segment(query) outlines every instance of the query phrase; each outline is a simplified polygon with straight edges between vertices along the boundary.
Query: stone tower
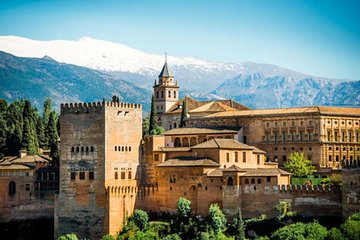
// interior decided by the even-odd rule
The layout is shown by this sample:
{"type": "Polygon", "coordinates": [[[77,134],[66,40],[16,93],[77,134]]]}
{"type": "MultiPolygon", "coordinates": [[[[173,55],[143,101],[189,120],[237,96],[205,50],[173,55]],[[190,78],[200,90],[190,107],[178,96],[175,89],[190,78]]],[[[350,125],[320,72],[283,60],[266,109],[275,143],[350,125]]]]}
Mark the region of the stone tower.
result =
{"type": "Polygon", "coordinates": [[[158,82],[157,84],[155,80],[155,83],[153,87],[154,89],[154,94],[156,105],[157,111],[160,118],[161,114],[167,112],[178,100],[179,86],[178,88],[177,80],[175,83],[174,77],[170,70],[170,68],[167,62],[167,57],[165,57],[165,63],[159,76],[158,77],[158,82]]]}
{"type": "Polygon", "coordinates": [[[142,135],[142,110],[140,104],[104,102],[94,103],[62,104],[60,119],[61,133],[60,154],[60,190],[55,203],[55,237],[67,233],[75,233],[82,238],[91,239],[100,239],[105,234],[109,233],[114,234],[119,231],[125,222],[126,218],[131,215],[136,203],[136,193],[140,175],[139,171],[140,146],[142,135]]]}

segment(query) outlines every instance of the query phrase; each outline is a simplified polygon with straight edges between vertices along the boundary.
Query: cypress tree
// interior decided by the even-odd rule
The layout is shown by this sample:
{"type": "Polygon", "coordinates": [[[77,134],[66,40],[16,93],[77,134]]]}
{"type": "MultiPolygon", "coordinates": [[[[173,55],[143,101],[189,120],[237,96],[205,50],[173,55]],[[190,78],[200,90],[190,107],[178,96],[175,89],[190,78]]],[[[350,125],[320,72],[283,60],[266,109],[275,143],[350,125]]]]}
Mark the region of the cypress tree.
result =
{"type": "Polygon", "coordinates": [[[37,137],[38,139],[39,147],[44,148],[47,144],[46,142],[45,131],[43,119],[37,114],[36,117],[36,127],[37,137]]]}
{"type": "Polygon", "coordinates": [[[185,127],[186,123],[185,125],[185,120],[186,122],[188,112],[187,107],[187,97],[185,97],[183,103],[182,111],[181,116],[179,128],[180,126],[180,128],[185,127]]]}
{"type": "Polygon", "coordinates": [[[7,133],[6,144],[7,154],[13,155],[17,155],[18,154],[21,147],[22,134],[23,128],[23,116],[24,100],[19,101],[17,100],[12,103],[11,103],[7,109],[6,114],[6,119],[7,133]]]}
{"type": "Polygon", "coordinates": [[[157,119],[157,111],[156,109],[154,95],[152,95],[151,102],[151,109],[149,123],[150,121],[149,128],[149,134],[152,135],[156,135],[156,131],[158,127],[157,124],[156,117],[157,119]]]}
{"type": "Polygon", "coordinates": [[[5,155],[6,143],[6,132],[7,126],[6,128],[6,123],[3,117],[3,114],[0,113],[0,159],[5,155]]]}
{"type": "Polygon", "coordinates": [[[235,240],[244,240],[245,238],[245,226],[240,209],[239,207],[237,213],[237,214],[234,219],[233,222],[236,234],[235,235],[235,240]]]}
{"type": "Polygon", "coordinates": [[[112,102],[114,102],[119,103],[120,101],[119,97],[115,95],[113,95],[112,98],[112,102]]]}
{"type": "Polygon", "coordinates": [[[49,140],[48,135],[46,131],[46,128],[48,124],[51,111],[52,111],[51,108],[52,102],[50,98],[46,98],[43,105],[44,107],[42,118],[42,120],[44,131],[44,136],[43,141],[44,145],[42,146],[46,147],[44,146],[48,147],[49,145],[49,140]]]}
{"type": "Polygon", "coordinates": [[[53,111],[50,113],[49,120],[47,127],[47,132],[49,140],[50,153],[50,157],[52,157],[55,164],[58,164],[59,157],[58,144],[58,138],[57,128],[56,113],[53,111]]]}
{"type": "Polygon", "coordinates": [[[24,104],[23,115],[24,122],[23,127],[23,135],[21,145],[21,147],[25,149],[31,154],[36,154],[38,151],[39,146],[36,131],[36,125],[35,127],[36,121],[36,111],[32,108],[31,104],[27,99],[24,104]]]}

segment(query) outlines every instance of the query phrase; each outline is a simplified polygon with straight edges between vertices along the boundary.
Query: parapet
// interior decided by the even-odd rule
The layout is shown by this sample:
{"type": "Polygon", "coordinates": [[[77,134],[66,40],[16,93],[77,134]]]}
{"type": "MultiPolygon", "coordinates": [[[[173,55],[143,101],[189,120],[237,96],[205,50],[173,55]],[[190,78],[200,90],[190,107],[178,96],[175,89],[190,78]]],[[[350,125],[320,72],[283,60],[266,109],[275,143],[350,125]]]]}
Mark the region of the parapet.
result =
{"type": "Polygon", "coordinates": [[[279,193],[286,193],[299,194],[304,193],[308,194],[315,193],[337,193],[341,192],[341,191],[340,187],[332,185],[278,185],[279,193]]]}
{"type": "Polygon", "coordinates": [[[69,103],[61,104],[60,109],[61,107],[61,114],[68,113],[78,113],[76,114],[83,113],[98,112],[108,107],[113,107],[129,109],[140,109],[140,111],[142,107],[141,104],[132,103],[116,102],[91,102],[87,103],[69,103]]]}

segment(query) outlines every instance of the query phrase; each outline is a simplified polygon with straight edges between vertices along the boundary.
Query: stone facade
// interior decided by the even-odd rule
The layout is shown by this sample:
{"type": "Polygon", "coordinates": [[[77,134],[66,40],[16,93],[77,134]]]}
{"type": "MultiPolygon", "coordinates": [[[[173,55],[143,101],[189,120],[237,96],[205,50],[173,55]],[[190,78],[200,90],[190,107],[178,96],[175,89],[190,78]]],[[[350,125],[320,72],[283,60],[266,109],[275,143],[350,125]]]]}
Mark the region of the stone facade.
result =
{"type": "Polygon", "coordinates": [[[21,152],[19,156],[12,156],[6,157],[0,160],[0,222],[7,222],[17,220],[44,218],[52,218],[54,211],[54,199],[55,195],[58,191],[58,179],[59,181],[58,169],[49,166],[50,158],[44,155],[27,155],[26,152],[21,152]]]}
{"type": "Polygon", "coordinates": [[[109,233],[115,234],[121,229],[127,217],[132,214],[135,204],[136,195],[134,190],[137,186],[141,174],[139,170],[142,116],[141,105],[137,104],[103,102],[99,103],[61,105],[60,121],[61,126],[60,165],[60,192],[56,201],[55,224],[55,236],[71,232],[90,239],[100,239],[102,235],[109,233]]]}

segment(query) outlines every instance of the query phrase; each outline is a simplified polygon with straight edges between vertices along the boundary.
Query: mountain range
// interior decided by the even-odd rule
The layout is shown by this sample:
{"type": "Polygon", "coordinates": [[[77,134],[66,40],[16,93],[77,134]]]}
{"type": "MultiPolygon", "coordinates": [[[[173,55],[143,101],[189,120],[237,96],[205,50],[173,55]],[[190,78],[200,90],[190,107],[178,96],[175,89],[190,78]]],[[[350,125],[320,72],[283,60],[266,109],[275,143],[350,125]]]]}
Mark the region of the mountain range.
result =
{"type": "MultiPolygon", "coordinates": [[[[13,36],[0,36],[0,50],[4,51],[0,56],[1,89],[0,96],[10,100],[22,96],[29,96],[39,103],[37,96],[49,94],[56,102],[73,101],[94,101],[113,94],[118,94],[122,100],[127,101],[144,103],[148,105],[154,81],[159,73],[164,62],[164,56],[146,53],[120,44],[84,37],[76,41],[57,40],[51,41],[39,41],[13,36]],[[12,65],[7,62],[12,59],[12,65]]],[[[360,106],[360,81],[332,79],[312,76],[269,64],[261,64],[248,62],[242,63],[229,63],[211,62],[193,58],[168,56],[168,62],[180,86],[180,96],[189,95],[199,99],[214,99],[231,98],[253,108],[272,108],[317,105],[360,106]]],[[[145,110],[149,108],[144,105],[145,110]]]]}

